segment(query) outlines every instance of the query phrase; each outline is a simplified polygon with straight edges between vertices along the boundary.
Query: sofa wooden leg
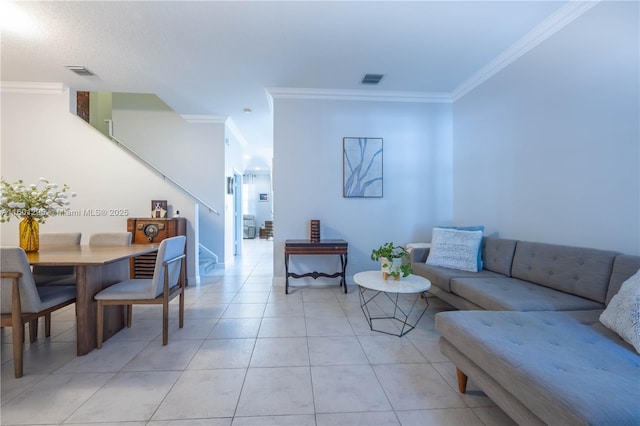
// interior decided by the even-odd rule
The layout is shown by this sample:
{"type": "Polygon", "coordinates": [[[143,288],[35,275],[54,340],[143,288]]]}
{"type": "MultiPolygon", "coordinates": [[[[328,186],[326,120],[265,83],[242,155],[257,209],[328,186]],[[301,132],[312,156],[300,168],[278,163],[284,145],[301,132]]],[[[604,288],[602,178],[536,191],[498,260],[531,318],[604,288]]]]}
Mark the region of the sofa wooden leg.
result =
{"type": "Polygon", "coordinates": [[[456,367],[457,376],[458,382],[459,392],[464,394],[466,392],[467,380],[468,379],[464,372],[463,372],[458,368],[456,367]]]}

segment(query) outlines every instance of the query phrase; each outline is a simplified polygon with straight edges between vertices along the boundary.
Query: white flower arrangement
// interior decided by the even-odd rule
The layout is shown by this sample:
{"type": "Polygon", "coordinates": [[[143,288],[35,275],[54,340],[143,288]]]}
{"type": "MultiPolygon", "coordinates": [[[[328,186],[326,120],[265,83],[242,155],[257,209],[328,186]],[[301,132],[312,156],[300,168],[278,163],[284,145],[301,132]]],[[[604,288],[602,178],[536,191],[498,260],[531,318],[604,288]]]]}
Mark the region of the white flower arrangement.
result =
{"type": "Polygon", "coordinates": [[[4,180],[0,180],[0,222],[9,222],[12,216],[19,218],[30,217],[43,224],[48,217],[64,214],[70,203],[69,197],[76,197],[75,193],[68,194],[69,187],[65,184],[61,188],[55,183],[51,183],[45,178],[40,178],[37,184],[25,185],[22,179],[12,183],[9,183],[4,180]]]}

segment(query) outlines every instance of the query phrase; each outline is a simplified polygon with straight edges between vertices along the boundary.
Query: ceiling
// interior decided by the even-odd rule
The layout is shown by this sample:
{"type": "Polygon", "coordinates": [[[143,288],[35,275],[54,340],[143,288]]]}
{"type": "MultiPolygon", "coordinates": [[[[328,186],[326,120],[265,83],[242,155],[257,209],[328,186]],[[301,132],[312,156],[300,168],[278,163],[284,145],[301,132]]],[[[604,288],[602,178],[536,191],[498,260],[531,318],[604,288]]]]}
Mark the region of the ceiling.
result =
{"type": "Polygon", "coordinates": [[[12,28],[20,20],[5,9],[0,11],[1,39],[1,80],[5,82],[59,82],[78,90],[145,93],[154,93],[180,114],[230,117],[246,143],[246,169],[268,168],[271,163],[273,138],[272,114],[265,88],[307,88],[346,91],[365,90],[369,93],[405,92],[413,94],[449,94],[560,8],[567,1],[291,1],[287,2],[249,1],[76,1],[34,1],[3,4],[26,16],[27,22],[18,29],[12,28]],[[359,83],[365,73],[381,73],[385,76],[378,86],[364,86],[359,83]],[[65,65],[83,65],[96,75],[82,78],[66,69],[65,65]]]}

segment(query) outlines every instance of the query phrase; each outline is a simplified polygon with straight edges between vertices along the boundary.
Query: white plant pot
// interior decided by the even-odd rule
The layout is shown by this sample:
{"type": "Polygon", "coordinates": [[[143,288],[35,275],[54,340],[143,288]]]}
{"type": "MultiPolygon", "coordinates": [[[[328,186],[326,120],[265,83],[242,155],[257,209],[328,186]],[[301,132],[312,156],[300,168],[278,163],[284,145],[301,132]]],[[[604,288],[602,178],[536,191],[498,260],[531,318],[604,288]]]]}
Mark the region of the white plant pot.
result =
{"type": "Polygon", "coordinates": [[[400,268],[402,265],[402,258],[395,258],[390,261],[390,260],[384,257],[380,259],[381,263],[381,269],[383,276],[384,281],[393,273],[398,273],[393,277],[398,281],[400,277],[400,268]]]}

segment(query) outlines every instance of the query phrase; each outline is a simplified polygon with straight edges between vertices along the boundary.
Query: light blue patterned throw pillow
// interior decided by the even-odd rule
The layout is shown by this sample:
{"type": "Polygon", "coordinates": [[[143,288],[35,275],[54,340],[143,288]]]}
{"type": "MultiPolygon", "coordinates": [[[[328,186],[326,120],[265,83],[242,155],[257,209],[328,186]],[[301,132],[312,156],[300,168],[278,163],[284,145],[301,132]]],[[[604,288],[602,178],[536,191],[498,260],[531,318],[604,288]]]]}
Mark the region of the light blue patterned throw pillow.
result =
{"type": "Polygon", "coordinates": [[[446,267],[465,271],[478,272],[478,253],[482,239],[483,231],[469,231],[446,228],[437,228],[433,228],[431,246],[426,264],[436,266],[446,267]]]}
{"type": "MultiPolygon", "coordinates": [[[[484,234],[485,227],[482,225],[475,225],[471,226],[438,226],[438,228],[443,228],[460,230],[469,231],[482,231],[484,234]]],[[[477,265],[478,272],[483,269],[482,250],[481,244],[478,249],[477,258],[478,267],[477,265]]]]}
{"type": "Polygon", "coordinates": [[[636,274],[631,277],[622,284],[617,294],[613,297],[608,305],[599,318],[601,323],[616,333],[623,339],[634,347],[636,352],[640,353],[640,269],[636,274]]]}

